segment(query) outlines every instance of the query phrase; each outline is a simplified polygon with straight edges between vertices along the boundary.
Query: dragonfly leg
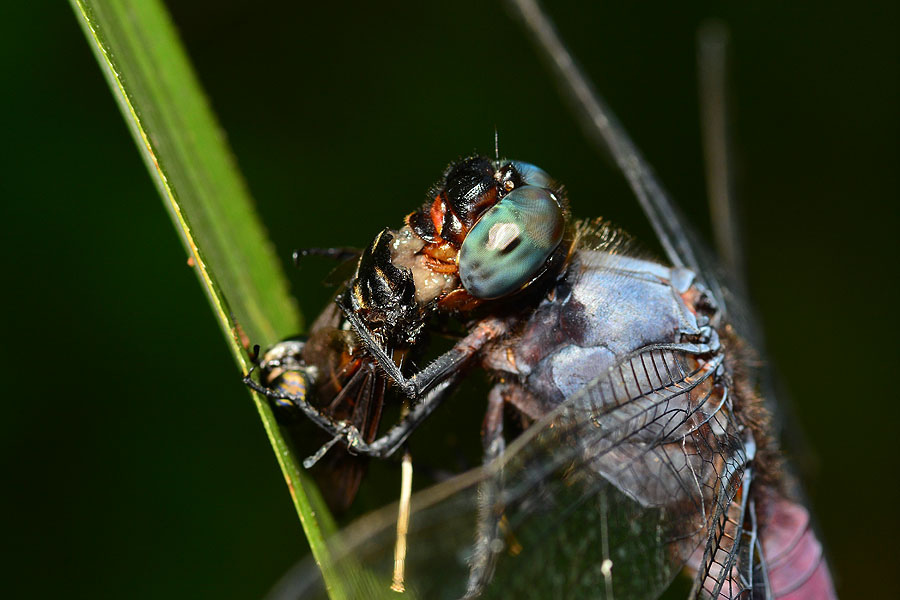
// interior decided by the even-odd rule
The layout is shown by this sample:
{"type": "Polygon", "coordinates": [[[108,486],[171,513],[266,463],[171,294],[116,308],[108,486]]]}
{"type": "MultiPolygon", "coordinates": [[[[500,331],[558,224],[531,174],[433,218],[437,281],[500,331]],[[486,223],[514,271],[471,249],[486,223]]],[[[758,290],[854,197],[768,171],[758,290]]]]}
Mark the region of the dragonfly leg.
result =
{"type": "Polygon", "coordinates": [[[359,336],[361,340],[377,361],[379,365],[400,389],[409,397],[415,401],[468,365],[486,344],[503,336],[510,330],[511,320],[493,317],[484,319],[476,324],[470,333],[455,343],[453,347],[417,372],[406,377],[390,357],[385,349],[357,314],[341,304],[345,316],[359,336]]]}
{"type": "Polygon", "coordinates": [[[403,419],[378,438],[370,442],[365,442],[359,430],[350,423],[332,420],[307,402],[304,395],[294,395],[266,387],[254,380],[248,374],[243,381],[248,387],[274,401],[287,400],[299,409],[312,421],[322,429],[334,437],[311,457],[304,461],[304,467],[311,468],[337,440],[341,440],[347,445],[348,452],[381,458],[387,458],[398,449],[425,418],[429,416],[452,390],[461,374],[455,374],[440,383],[423,396],[403,419]]]}
{"type": "MultiPolygon", "coordinates": [[[[467,366],[471,363],[485,344],[506,333],[509,326],[507,322],[496,318],[485,319],[477,324],[469,334],[457,342],[452,348],[421,370],[407,378],[400,371],[371,333],[353,312],[348,312],[347,316],[363,342],[375,357],[379,365],[390,378],[413,399],[411,410],[402,420],[374,441],[366,443],[359,430],[350,423],[334,421],[307,402],[304,394],[294,395],[265,387],[248,376],[244,378],[244,383],[273,401],[288,400],[304,413],[314,423],[333,436],[328,446],[334,445],[335,439],[342,439],[351,453],[386,458],[395,452],[418,426],[426,419],[451,391],[467,366]]],[[[310,468],[325,452],[318,452],[304,462],[305,467],[310,468]]]]}
{"type": "Polygon", "coordinates": [[[376,360],[379,366],[413,402],[409,413],[398,423],[372,442],[366,442],[358,428],[347,422],[334,421],[307,402],[305,393],[297,395],[265,387],[248,376],[244,378],[244,383],[273,401],[286,400],[292,403],[320,428],[332,435],[332,440],[304,462],[304,467],[309,468],[323,456],[326,451],[338,441],[343,441],[350,453],[385,458],[395,452],[409,436],[434,410],[452,390],[465,369],[471,364],[485,344],[506,334],[510,327],[510,321],[496,318],[485,319],[476,324],[470,333],[455,343],[453,347],[422,369],[408,377],[404,376],[379,342],[356,314],[341,304],[341,308],[363,343],[376,360]]]}
{"type": "Polygon", "coordinates": [[[469,334],[455,343],[451,349],[411,376],[405,377],[391,358],[354,313],[348,311],[346,315],[365,344],[389,377],[413,399],[412,407],[406,417],[373,442],[365,443],[361,438],[358,431],[352,430],[346,438],[349,451],[381,458],[390,456],[433,411],[454,388],[456,383],[487,342],[497,339],[509,331],[510,322],[499,318],[487,318],[477,323],[469,334]]]}
{"type": "Polygon", "coordinates": [[[453,390],[461,374],[455,374],[440,383],[429,391],[415,404],[404,418],[381,436],[369,443],[364,442],[359,436],[359,432],[354,429],[347,438],[348,450],[352,453],[363,454],[379,458],[386,458],[393,454],[407,439],[412,433],[440,404],[453,390]]]}
{"type": "MultiPolygon", "coordinates": [[[[479,501],[476,541],[473,550],[465,598],[476,598],[481,594],[492,577],[498,553],[503,547],[500,528],[503,512],[503,508],[498,502],[502,485],[502,471],[498,471],[479,483],[478,497],[479,501]]],[[[507,384],[497,384],[490,392],[482,431],[483,455],[484,464],[487,465],[502,455],[506,445],[503,430],[503,410],[509,396],[515,389],[507,384]]]]}
{"type": "Polygon", "coordinates": [[[337,434],[341,429],[332,421],[307,402],[305,392],[298,395],[267,387],[252,379],[252,371],[243,378],[243,383],[255,391],[267,397],[268,399],[276,402],[285,400],[290,402],[294,406],[303,412],[306,416],[320,427],[333,434],[337,434]]]}

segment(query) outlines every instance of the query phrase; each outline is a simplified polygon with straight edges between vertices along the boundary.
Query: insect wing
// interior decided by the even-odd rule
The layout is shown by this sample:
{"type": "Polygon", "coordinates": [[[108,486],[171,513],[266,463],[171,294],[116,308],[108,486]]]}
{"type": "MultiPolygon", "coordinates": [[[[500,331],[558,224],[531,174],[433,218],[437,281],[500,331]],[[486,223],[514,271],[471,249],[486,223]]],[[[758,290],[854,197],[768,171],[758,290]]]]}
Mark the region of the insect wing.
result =
{"type": "MultiPolygon", "coordinates": [[[[403,585],[413,598],[459,598],[465,594],[481,515],[494,515],[499,533],[486,550],[495,555],[493,578],[481,597],[545,598],[549,597],[656,598],[671,582],[689,558],[713,536],[722,537],[716,519],[729,523],[728,511],[740,483],[746,458],[728,403],[711,392],[716,363],[692,368],[693,354],[685,349],[652,347],[627,358],[517,438],[497,461],[413,496],[403,585]]],[[[351,598],[369,598],[389,589],[394,562],[396,507],[389,507],[351,524],[334,543],[338,570],[351,598]]],[[[727,548],[713,556],[712,570],[730,553],[727,548]]]]}

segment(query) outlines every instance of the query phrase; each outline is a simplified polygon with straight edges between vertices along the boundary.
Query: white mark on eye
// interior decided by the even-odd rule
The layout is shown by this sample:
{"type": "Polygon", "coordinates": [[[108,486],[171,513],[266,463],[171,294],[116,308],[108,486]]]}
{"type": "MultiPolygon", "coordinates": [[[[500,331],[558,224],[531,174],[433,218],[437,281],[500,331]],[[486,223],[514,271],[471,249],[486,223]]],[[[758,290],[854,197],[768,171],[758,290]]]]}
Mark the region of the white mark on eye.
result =
{"type": "Polygon", "coordinates": [[[488,238],[485,248],[492,251],[503,250],[511,243],[520,237],[521,230],[517,224],[508,222],[502,222],[493,225],[489,231],[488,238]]]}

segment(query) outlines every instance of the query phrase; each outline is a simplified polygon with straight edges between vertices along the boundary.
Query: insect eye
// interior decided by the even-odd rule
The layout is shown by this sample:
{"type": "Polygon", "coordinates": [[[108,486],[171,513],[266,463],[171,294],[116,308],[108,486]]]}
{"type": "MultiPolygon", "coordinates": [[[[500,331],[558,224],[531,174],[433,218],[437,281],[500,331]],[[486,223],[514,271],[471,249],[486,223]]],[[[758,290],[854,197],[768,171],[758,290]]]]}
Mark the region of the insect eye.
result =
{"type": "Polygon", "coordinates": [[[518,172],[524,184],[527,185],[551,189],[557,185],[552,178],[542,169],[532,164],[520,161],[514,161],[510,163],[518,172]]]}
{"type": "Polygon", "coordinates": [[[504,166],[500,167],[494,177],[501,185],[503,190],[507,192],[517,187],[527,185],[550,189],[555,189],[559,186],[544,170],[532,164],[520,161],[505,162],[504,166]]]}
{"type": "Polygon", "coordinates": [[[484,299],[496,299],[516,291],[531,281],[562,240],[565,224],[563,210],[555,195],[546,188],[527,185],[514,190],[486,212],[467,235],[460,249],[458,257],[459,275],[465,289],[474,297],[484,299]]]}

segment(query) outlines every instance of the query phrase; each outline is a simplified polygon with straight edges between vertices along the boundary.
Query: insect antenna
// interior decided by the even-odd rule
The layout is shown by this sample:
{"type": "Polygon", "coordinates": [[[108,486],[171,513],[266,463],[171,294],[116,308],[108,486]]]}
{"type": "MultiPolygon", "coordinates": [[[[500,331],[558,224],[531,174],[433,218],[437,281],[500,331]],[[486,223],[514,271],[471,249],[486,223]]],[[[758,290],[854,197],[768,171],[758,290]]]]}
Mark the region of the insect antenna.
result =
{"type": "Polygon", "coordinates": [[[311,256],[318,256],[341,262],[353,259],[358,259],[361,253],[361,249],[349,247],[333,247],[327,248],[314,247],[295,249],[292,254],[293,263],[298,268],[302,259],[311,256]]]}
{"type": "Polygon", "coordinates": [[[495,155],[495,160],[499,163],[499,136],[497,126],[495,125],[494,145],[495,155]]]}

